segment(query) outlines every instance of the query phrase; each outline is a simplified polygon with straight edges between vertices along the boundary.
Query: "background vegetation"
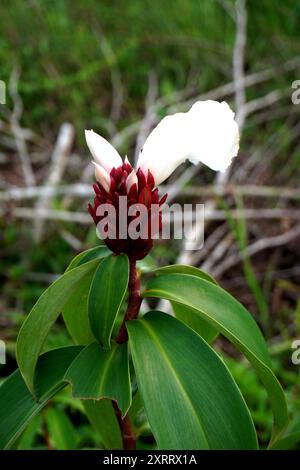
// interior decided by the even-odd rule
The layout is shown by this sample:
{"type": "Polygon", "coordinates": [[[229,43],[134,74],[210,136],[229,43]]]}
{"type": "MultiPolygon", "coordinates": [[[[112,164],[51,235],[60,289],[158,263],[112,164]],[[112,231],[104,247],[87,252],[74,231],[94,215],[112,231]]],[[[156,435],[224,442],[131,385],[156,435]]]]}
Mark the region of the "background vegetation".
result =
{"type": "MultiPolygon", "coordinates": [[[[0,336],[7,344],[7,364],[0,367],[2,378],[15,369],[15,339],[23,319],[46,286],[64,271],[74,254],[98,243],[93,225],[86,213],[87,202],[93,196],[90,187],[93,177],[83,133],[85,128],[92,128],[108,138],[133,161],[136,152],[151,129],[163,115],[181,109],[188,109],[190,103],[199,98],[225,99],[235,108],[242,131],[241,150],[229,174],[222,179],[205,168],[181,167],[165,186],[172,199],[181,202],[203,202],[209,208],[203,250],[188,253],[182,243],[157,243],[153,253],[153,264],[187,262],[206,269],[227,289],[249,308],[260,325],[269,343],[276,372],[287,393],[293,427],[300,421],[299,366],[291,364],[292,341],[300,336],[300,213],[299,208],[300,144],[299,106],[291,103],[292,82],[300,77],[299,34],[300,4],[291,0],[232,1],[228,0],[110,0],[13,0],[0,4],[0,79],[7,83],[6,105],[0,105],[0,336]],[[43,187],[50,185],[57,188],[48,194],[43,187]]],[[[90,427],[81,404],[65,390],[28,427],[17,443],[18,449],[29,448],[69,449],[102,446],[97,430],[90,427]]],[[[253,415],[262,445],[267,441],[271,424],[267,397],[254,372],[223,338],[217,344],[245,396],[253,415]]],[[[141,411],[137,424],[141,447],[154,446],[145,417],[141,411]]],[[[59,346],[69,341],[64,327],[59,322],[45,348],[59,346]]]]}

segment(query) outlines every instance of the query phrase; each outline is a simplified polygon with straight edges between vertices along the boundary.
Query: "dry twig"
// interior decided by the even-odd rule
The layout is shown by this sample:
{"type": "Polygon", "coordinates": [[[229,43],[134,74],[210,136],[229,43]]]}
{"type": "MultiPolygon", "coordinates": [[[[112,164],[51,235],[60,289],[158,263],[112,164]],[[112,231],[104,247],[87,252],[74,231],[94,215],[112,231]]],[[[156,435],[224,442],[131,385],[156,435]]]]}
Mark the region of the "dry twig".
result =
{"type": "MultiPolygon", "coordinates": [[[[60,182],[67,164],[67,160],[74,138],[74,127],[68,123],[63,123],[60,129],[57,140],[52,154],[51,165],[46,183],[46,186],[55,187],[60,182]]],[[[37,212],[47,208],[49,206],[51,199],[51,195],[44,190],[40,198],[36,204],[36,208],[37,212]]],[[[43,235],[43,224],[42,219],[37,218],[37,219],[34,225],[34,233],[36,241],[39,242],[43,235]]]]}
{"type": "Polygon", "coordinates": [[[23,103],[21,98],[18,92],[18,84],[20,76],[20,70],[15,66],[10,76],[9,89],[10,95],[12,99],[13,103],[13,110],[10,116],[10,121],[11,129],[15,142],[16,146],[21,162],[22,169],[25,182],[26,186],[31,186],[35,185],[35,179],[28,152],[23,130],[20,125],[20,121],[23,111],[23,103]]]}
{"type": "Polygon", "coordinates": [[[214,277],[218,278],[228,270],[237,264],[242,260],[248,257],[254,256],[256,254],[266,249],[273,248],[286,245],[287,244],[300,236],[300,223],[288,231],[282,234],[277,236],[264,238],[259,240],[248,246],[244,252],[235,253],[225,258],[224,261],[211,271],[211,273],[214,277]]]}

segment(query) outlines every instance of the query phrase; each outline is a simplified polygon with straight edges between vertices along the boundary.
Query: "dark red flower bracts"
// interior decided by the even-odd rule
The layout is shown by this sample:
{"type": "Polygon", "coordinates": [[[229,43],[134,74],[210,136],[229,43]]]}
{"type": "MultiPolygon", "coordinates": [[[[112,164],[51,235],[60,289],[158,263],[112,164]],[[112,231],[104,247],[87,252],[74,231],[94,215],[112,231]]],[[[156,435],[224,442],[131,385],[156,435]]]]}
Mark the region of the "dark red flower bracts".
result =
{"type": "Polygon", "coordinates": [[[116,254],[126,253],[131,260],[138,260],[144,258],[149,252],[153,245],[153,234],[156,239],[162,228],[162,217],[160,208],[167,198],[166,194],[159,200],[158,190],[155,186],[155,182],[150,170],[146,176],[140,168],[136,174],[127,159],[122,165],[117,168],[113,168],[110,172],[110,179],[109,190],[104,188],[100,182],[93,185],[95,193],[94,204],[89,204],[88,209],[97,227],[101,237],[109,248],[116,254]]]}

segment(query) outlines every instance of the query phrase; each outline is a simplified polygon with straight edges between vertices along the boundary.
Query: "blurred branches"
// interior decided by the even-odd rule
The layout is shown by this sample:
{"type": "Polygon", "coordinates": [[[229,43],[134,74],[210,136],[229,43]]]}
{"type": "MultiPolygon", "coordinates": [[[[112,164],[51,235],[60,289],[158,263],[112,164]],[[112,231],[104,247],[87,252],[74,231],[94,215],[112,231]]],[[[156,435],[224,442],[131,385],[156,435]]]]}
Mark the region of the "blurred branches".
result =
{"type": "Polygon", "coordinates": [[[23,110],[23,103],[18,91],[18,86],[20,75],[20,71],[18,67],[14,67],[11,74],[9,84],[9,90],[13,103],[13,109],[10,115],[10,124],[11,130],[20,159],[24,178],[25,182],[27,186],[31,186],[35,184],[35,178],[27,148],[26,141],[24,135],[24,131],[20,125],[20,120],[22,116],[23,110]]]}

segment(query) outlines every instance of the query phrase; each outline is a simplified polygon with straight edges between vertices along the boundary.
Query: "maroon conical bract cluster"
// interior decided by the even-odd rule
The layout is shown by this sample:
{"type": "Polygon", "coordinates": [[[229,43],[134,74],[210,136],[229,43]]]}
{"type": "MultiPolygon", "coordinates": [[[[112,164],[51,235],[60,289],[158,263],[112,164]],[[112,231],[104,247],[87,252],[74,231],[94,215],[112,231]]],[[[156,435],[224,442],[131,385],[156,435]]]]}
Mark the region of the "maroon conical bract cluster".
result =
{"type": "Polygon", "coordinates": [[[151,237],[151,228],[156,216],[155,226],[158,226],[160,232],[162,226],[161,211],[153,210],[153,205],[160,206],[166,201],[167,195],[164,195],[160,200],[158,194],[158,189],[154,187],[155,183],[154,178],[149,170],[147,176],[139,169],[136,174],[137,178],[137,183],[132,184],[129,189],[125,183],[129,175],[133,170],[129,162],[125,161],[119,168],[113,168],[110,173],[110,189],[108,193],[99,182],[93,185],[95,193],[94,201],[93,205],[89,204],[88,209],[96,225],[104,219],[105,215],[99,215],[98,209],[100,205],[107,204],[111,204],[115,209],[116,215],[114,231],[115,235],[112,239],[108,236],[103,238],[106,244],[115,254],[126,253],[132,261],[144,258],[149,252],[153,245],[153,240],[151,237]],[[141,236],[136,239],[130,238],[130,234],[127,229],[126,239],[120,238],[119,229],[119,216],[126,217],[128,230],[129,224],[139,215],[131,216],[122,213],[123,207],[120,203],[120,196],[127,196],[127,208],[137,203],[142,204],[147,208],[147,239],[141,236]]]}

